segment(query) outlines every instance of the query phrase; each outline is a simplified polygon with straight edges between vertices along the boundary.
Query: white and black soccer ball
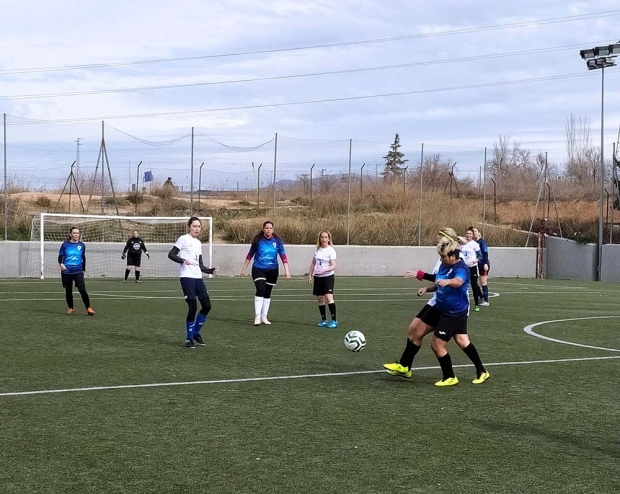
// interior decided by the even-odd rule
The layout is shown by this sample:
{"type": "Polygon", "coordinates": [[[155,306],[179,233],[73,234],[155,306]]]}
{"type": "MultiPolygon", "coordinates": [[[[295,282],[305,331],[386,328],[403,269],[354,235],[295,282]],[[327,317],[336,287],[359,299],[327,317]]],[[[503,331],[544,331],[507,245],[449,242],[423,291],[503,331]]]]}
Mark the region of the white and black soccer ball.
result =
{"type": "Polygon", "coordinates": [[[344,342],[345,347],[349,350],[353,352],[359,352],[365,347],[366,343],[366,339],[363,333],[359,331],[350,331],[345,335],[344,342]]]}

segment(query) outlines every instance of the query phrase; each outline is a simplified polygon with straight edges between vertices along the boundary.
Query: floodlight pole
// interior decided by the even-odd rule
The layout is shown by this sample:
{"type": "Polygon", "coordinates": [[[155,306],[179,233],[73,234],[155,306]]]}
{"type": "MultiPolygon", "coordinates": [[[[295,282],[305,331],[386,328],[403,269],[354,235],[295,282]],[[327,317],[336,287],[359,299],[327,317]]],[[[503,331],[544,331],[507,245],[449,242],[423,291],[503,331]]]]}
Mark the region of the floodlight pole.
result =
{"type": "Polygon", "coordinates": [[[199,175],[198,194],[198,209],[200,209],[201,205],[201,183],[202,167],[204,166],[205,162],[202,162],[202,163],[199,168],[199,175]]]}
{"type": "Polygon", "coordinates": [[[313,205],[313,170],[315,166],[315,164],[313,164],[310,169],[310,184],[309,182],[310,188],[310,202],[311,208],[313,205]]]}
{"type": "Polygon", "coordinates": [[[603,240],[603,205],[604,183],[604,80],[605,66],[603,65],[601,69],[601,136],[600,159],[600,178],[599,213],[598,236],[598,263],[597,265],[598,281],[602,281],[602,262],[603,240]]]}

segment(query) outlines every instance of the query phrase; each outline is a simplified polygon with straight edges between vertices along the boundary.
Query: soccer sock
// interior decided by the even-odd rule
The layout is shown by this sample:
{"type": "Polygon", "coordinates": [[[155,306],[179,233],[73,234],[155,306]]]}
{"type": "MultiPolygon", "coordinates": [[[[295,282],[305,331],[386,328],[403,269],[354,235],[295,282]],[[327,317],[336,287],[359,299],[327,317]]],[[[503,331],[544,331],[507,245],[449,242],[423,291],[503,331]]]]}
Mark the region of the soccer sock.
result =
{"type": "Polygon", "coordinates": [[[192,321],[186,321],[186,339],[188,340],[192,340],[193,338],[193,334],[194,322],[192,321]]]}
{"type": "Polygon", "coordinates": [[[261,314],[263,303],[264,298],[262,297],[255,296],[254,298],[255,316],[259,317],[261,314]]]}
{"type": "Polygon", "coordinates": [[[488,293],[488,287],[489,286],[485,285],[482,287],[483,297],[484,301],[488,302],[489,298],[488,293]]]}
{"type": "Polygon", "coordinates": [[[452,361],[449,353],[445,353],[447,354],[442,357],[436,357],[439,363],[442,371],[443,380],[450,378],[454,378],[455,376],[452,365],[452,361]]]}
{"type": "Polygon", "coordinates": [[[268,314],[271,301],[271,298],[264,298],[263,301],[261,313],[261,318],[262,318],[266,319],[268,314]]]}
{"type": "Polygon", "coordinates": [[[202,313],[203,312],[199,312],[196,319],[193,330],[193,334],[199,334],[207,318],[207,315],[202,313]]]}
{"type": "Polygon", "coordinates": [[[124,275],[125,282],[128,278],[129,274],[130,274],[131,270],[127,269],[125,271],[125,277],[124,275]]]}
{"type": "Polygon", "coordinates": [[[406,367],[411,368],[414,359],[421,347],[416,345],[409,339],[407,339],[406,347],[401,357],[399,362],[402,366],[406,367]]]}
{"type": "Polygon", "coordinates": [[[321,318],[324,322],[326,319],[326,309],[325,305],[319,305],[318,307],[321,317],[321,318]]]}
{"type": "Polygon", "coordinates": [[[137,282],[140,278],[140,272],[141,271],[137,270],[135,272],[135,278],[137,282]]]}
{"type": "Polygon", "coordinates": [[[336,321],[336,304],[334,303],[330,303],[332,304],[328,304],[328,306],[330,314],[332,321],[336,321]]]}
{"type": "Polygon", "coordinates": [[[476,348],[471,342],[467,347],[463,348],[463,352],[465,353],[474,365],[479,376],[482,373],[486,372],[476,348]]]}

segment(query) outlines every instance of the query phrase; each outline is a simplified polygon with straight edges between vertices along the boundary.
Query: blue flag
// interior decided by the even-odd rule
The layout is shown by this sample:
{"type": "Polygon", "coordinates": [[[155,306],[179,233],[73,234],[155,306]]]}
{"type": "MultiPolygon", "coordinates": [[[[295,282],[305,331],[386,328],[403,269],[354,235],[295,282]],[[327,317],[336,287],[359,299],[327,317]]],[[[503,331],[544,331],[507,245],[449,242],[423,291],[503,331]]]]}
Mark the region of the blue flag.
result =
{"type": "Polygon", "coordinates": [[[153,181],[153,176],[152,171],[146,171],[144,174],[144,182],[148,182],[153,181]]]}

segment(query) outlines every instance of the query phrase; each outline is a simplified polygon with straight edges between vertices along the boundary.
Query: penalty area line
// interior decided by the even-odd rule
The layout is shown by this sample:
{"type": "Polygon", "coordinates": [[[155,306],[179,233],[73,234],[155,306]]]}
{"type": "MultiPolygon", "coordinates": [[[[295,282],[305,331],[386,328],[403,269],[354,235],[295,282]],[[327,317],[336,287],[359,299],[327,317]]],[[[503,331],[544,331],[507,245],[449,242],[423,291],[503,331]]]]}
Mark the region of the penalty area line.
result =
{"type": "MultiPolygon", "coordinates": [[[[358,371],[331,373],[310,374],[279,376],[209,380],[177,382],[119,385],[58,389],[12,392],[0,393],[0,397],[35,395],[69,393],[127,389],[146,388],[199,385],[240,383],[285,380],[313,378],[353,376],[359,375],[385,373],[385,369],[380,370],[358,371]]],[[[601,357],[593,357],[558,359],[487,363],[484,367],[489,367],[513,365],[528,365],[550,363],[557,363],[591,361],[598,360],[619,359],[620,356],[605,356],[601,357]]],[[[439,366],[416,367],[411,370],[417,371],[434,370],[439,369],[439,366]]],[[[454,365],[455,368],[471,367],[471,364],[454,365]]]]}

